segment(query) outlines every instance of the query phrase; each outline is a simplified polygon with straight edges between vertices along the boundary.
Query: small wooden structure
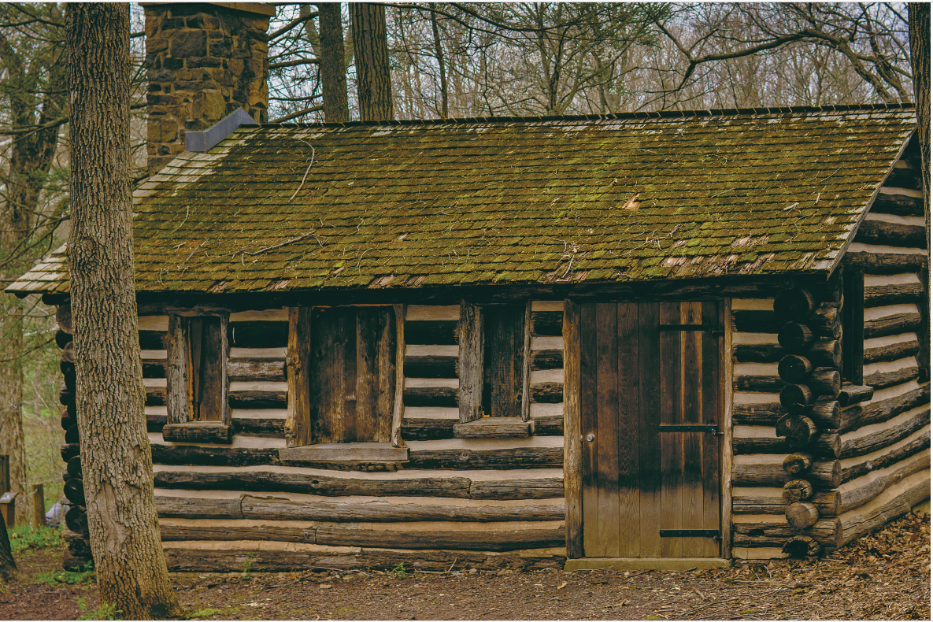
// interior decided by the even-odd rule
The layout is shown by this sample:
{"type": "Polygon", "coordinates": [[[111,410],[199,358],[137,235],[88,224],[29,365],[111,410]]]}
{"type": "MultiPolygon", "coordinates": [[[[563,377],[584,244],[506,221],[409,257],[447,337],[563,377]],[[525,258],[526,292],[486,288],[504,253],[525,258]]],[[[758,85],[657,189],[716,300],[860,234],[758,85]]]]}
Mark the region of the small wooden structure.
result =
{"type": "MultiPolygon", "coordinates": [[[[139,323],[160,527],[170,567],[179,570],[236,570],[248,559],[261,571],[316,566],[513,567],[692,566],[829,551],[903,513],[929,495],[929,278],[912,109],[894,105],[526,119],[243,126],[204,152],[186,152],[136,190],[134,198],[139,323]]],[[[65,249],[58,249],[7,289],[20,295],[39,293],[59,310],[68,499],[73,554],[87,555],[77,426],[65,249]]]]}

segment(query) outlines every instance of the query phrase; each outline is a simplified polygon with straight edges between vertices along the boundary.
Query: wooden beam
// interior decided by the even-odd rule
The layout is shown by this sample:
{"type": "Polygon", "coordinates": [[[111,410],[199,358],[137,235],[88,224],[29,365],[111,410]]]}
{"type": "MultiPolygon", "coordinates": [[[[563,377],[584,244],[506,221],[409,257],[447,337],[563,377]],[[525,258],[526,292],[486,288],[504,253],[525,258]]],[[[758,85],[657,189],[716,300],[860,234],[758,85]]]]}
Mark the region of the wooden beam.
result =
{"type": "Polygon", "coordinates": [[[583,553],[582,478],[583,473],[582,454],[582,420],[580,386],[580,305],[568,299],[564,304],[562,335],[564,339],[564,380],[568,387],[564,400],[564,481],[566,513],[566,544],[567,556],[572,559],[581,558],[583,553]]]}
{"type": "Polygon", "coordinates": [[[394,312],[396,332],[396,360],[395,369],[396,373],[391,435],[391,442],[393,447],[404,447],[405,443],[402,435],[405,407],[403,398],[405,389],[405,352],[406,348],[405,327],[407,308],[405,304],[396,304],[394,308],[394,312]]]}
{"type": "MultiPolygon", "coordinates": [[[[187,346],[187,332],[188,318],[172,314],[169,318],[168,338],[166,345],[167,354],[166,387],[171,387],[171,391],[167,389],[162,392],[162,401],[167,407],[167,415],[169,424],[181,424],[189,421],[189,399],[188,390],[190,373],[187,346]]],[[[146,404],[150,405],[155,400],[150,397],[151,389],[147,389],[147,397],[146,404]]]]}
{"type": "Polygon", "coordinates": [[[531,354],[532,318],[532,303],[529,299],[526,304],[524,318],[522,325],[523,346],[522,349],[522,398],[520,416],[523,421],[530,421],[531,389],[530,379],[532,359],[531,354]]]}
{"type": "Polygon", "coordinates": [[[484,351],[482,311],[481,307],[466,300],[462,300],[460,305],[459,342],[460,369],[459,374],[459,397],[460,423],[467,423],[482,417],[483,382],[484,378],[483,367],[483,357],[484,351]]]}
{"type": "Polygon", "coordinates": [[[843,276],[844,300],[842,311],[842,323],[844,327],[842,338],[842,378],[855,385],[863,384],[864,341],[865,337],[864,304],[865,295],[864,274],[862,270],[854,266],[845,269],[843,276]]]}

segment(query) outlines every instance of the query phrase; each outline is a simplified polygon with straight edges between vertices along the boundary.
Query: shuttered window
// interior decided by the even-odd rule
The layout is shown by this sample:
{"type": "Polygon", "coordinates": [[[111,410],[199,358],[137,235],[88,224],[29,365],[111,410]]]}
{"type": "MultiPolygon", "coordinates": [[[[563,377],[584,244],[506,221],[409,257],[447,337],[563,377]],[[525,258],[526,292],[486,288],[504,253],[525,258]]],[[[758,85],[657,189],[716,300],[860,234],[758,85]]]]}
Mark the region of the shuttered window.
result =
{"type": "Polygon", "coordinates": [[[864,333],[864,271],[853,267],[845,267],[843,274],[842,337],[842,381],[858,385],[863,385],[864,333]]]}

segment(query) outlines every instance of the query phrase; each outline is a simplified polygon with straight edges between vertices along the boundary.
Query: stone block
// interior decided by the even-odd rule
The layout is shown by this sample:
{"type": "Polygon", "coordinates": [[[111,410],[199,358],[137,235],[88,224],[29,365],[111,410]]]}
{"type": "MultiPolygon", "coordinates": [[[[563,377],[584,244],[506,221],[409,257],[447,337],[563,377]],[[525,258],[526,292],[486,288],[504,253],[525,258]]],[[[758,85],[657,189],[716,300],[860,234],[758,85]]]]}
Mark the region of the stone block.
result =
{"type": "Polygon", "coordinates": [[[207,52],[207,33],[203,31],[193,30],[183,30],[172,35],[171,40],[171,55],[175,58],[189,58],[206,56],[207,52]]]}
{"type": "Polygon", "coordinates": [[[145,46],[147,54],[153,54],[167,51],[169,46],[167,37],[157,34],[149,35],[147,32],[147,37],[145,42],[145,46]]]}
{"type": "Polygon", "coordinates": [[[176,57],[170,57],[164,59],[163,63],[163,68],[169,70],[178,70],[184,68],[185,59],[176,57]]]}
{"type": "Polygon", "coordinates": [[[208,127],[223,118],[225,114],[225,101],[220,91],[216,89],[206,89],[199,93],[192,109],[192,114],[195,119],[199,119],[205,121],[208,127]]]}
{"type": "Polygon", "coordinates": [[[202,57],[198,58],[193,58],[187,59],[186,64],[187,68],[214,67],[222,67],[222,62],[220,58],[206,57],[202,57]]]}
{"type": "Polygon", "coordinates": [[[241,75],[243,71],[245,65],[243,59],[232,58],[227,60],[227,67],[229,71],[232,75],[237,76],[241,75]]]}
{"type": "Polygon", "coordinates": [[[166,68],[147,71],[147,77],[150,83],[153,82],[171,82],[176,80],[176,76],[174,72],[166,68]]]}
{"type": "Polygon", "coordinates": [[[232,47],[232,40],[228,37],[223,37],[217,38],[211,37],[209,41],[209,55],[214,57],[225,58],[231,53],[232,47]]]}
{"type": "Polygon", "coordinates": [[[203,13],[200,13],[186,18],[187,27],[194,29],[207,30],[215,30],[220,28],[220,21],[216,18],[203,13]]]}
{"type": "Polygon", "coordinates": [[[162,20],[160,29],[162,32],[183,29],[185,26],[185,22],[184,18],[178,17],[169,17],[162,20]]]}
{"type": "Polygon", "coordinates": [[[246,66],[246,70],[249,74],[249,75],[254,77],[263,75],[263,64],[261,59],[252,58],[247,61],[246,66]]]}

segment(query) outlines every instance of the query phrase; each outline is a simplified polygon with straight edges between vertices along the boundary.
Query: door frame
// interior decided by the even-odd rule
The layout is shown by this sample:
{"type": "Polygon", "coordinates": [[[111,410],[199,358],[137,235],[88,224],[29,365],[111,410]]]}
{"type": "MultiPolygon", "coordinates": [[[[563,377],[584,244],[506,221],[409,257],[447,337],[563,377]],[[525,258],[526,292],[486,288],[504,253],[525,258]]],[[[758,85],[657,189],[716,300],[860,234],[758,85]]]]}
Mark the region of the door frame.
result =
{"type": "MultiPolygon", "coordinates": [[[[568,560],[601,558],[585,558],[583,548],[583,453],[580,364],[581,325],[580,327],[581,305],[592,302],[656,302],[652,300],[635,301],[612,299],[578,301],[568,298],[564,302],[563,324],[564,358],[564,471],[566,550],[568,560]]],[[[720,565],[731,556],[732,510],[732,407],[733,391],[731,298],[676,298],[677,303],[698,300],[716,300],[720,302],[723,336],[721,357],[722,411],[720,446],[720,558],[709,558],[711,565],[720,565]]],[[[695,560],[688,558],[633,558],[631,567],[645,567],[646,562],[670,562],[672,568],[681,566],[680,560],[689,559],[692,564],[695,560]]]]}

